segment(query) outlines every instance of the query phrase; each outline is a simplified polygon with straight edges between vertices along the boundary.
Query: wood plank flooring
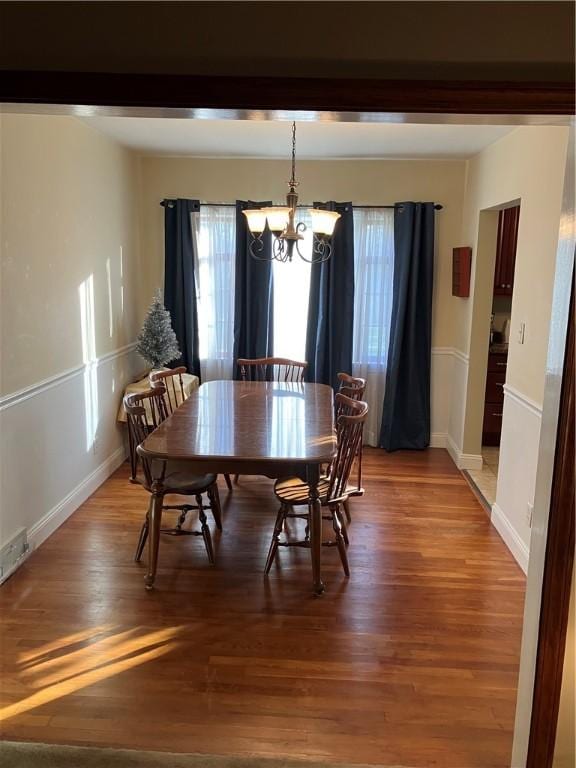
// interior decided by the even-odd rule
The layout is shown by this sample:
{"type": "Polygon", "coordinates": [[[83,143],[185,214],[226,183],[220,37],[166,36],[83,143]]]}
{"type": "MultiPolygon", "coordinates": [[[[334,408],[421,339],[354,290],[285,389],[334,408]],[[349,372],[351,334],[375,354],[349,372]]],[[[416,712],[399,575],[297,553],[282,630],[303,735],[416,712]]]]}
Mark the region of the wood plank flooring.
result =
{"type": "Polygon", "coordinates": [[[144,491],[128,483],[128,465],[122,466],[1,588],[0,738],[187,752],[288,756],[374,764],[455,768],[506,768],[510,759],[524,596],[524,577],[444,449],[421,452],[365,451],[365,498],[353,500],[349,555],[352,574],[346,581],[335,549],[323,550],[323,573],[327,591],[320,599],[311,596],[309,552],[283,548],[267,580],[262,574],[276,509],[268,480],[243,476],[231,495],[220,482],[225,528],[220,536],[212,523],[217,559],[216,568],[208,565],[201,538],[162,536],[156,591],[144,591],[144,566],[131,561],[147,501],[144,491]]]}

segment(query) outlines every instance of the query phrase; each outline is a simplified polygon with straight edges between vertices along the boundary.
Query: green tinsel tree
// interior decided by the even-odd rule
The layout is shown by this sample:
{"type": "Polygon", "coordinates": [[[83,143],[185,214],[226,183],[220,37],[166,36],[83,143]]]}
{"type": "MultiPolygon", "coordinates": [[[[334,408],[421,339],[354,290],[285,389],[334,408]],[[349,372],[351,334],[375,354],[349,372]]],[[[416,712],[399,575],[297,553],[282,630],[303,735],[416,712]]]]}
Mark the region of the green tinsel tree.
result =
{"type": "Polygon", "coordinates": [[[137,352],[155,368],[161,368],[171,361],[180,358],[181,354],[176,335],[172,327],[170,314],[164,306],[160,290],[158,290],[149,309],[142,328],[137,339],[137,352]]]}

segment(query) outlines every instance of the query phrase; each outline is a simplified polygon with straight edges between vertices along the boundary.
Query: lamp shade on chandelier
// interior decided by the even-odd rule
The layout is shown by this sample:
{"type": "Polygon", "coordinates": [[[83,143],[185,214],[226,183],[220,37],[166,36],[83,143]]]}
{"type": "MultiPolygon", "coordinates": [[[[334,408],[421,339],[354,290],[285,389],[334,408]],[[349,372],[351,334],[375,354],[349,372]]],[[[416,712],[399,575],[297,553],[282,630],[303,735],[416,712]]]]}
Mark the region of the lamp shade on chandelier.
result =
{"type": "Polygon", "coordinates": [[[332,251],[331,238],[340,214],[336,212],[318,209],[308,209],[312,222],[312,251],[310,259],[300,250],[299,244],[304,239],[305,223],[296,221],[298,197],[296,188],[299,184],[295,177],[296,133],[295,121],[292,126],[292,170],[291,179],[288,183],[289,189],[286,198],[286,206],[274,206],[257,209],[250,209],[243,211],[251,234],[250,253],[256,260],[277,260],[283,262],[292,261],[294,249],[303,260],[312,263],[319,263],[329,259],[332,251]],[[271,255],[266,254],[263,237],[266,226],[273,236],[271,255]]]}

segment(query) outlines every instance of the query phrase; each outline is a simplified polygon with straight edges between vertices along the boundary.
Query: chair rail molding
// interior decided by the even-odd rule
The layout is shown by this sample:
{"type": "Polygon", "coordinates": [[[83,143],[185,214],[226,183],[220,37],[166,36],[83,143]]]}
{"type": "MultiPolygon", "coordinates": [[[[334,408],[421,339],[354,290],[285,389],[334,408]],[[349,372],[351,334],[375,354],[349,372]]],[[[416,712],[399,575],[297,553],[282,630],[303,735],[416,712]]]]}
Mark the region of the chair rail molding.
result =
{"type": "MultiPolygon", "coordinates": [[[[457,363],[461,366],[459,370],[467,370],[468,362],[468,356],[452,346],[436,346],[431,348],[432,366],[432,429],[429,447],[446,448],[459,468],[473,468],[460,466],[461,452],[454,437],[450,432],[450,415],[452,399],[458,386],[454,383],[462,377],[456,374],[455,364],[457,363]]],[[[478,464],[477,457],[471,460],[475,468],[478,464]]]]}
{"type": "Polygon", "coordinates": [[[503,387],[505,395],[512,399],[520,405],[526,408],[534,415],[540,418],[542,417],[542,405],[527,397],[519,390],[510,385],[505,383],[503,387]]]}
{"type": "Polygon", "coordinates": [[[82,375],[87,369],[95,369],[110,361],[121,357],[128,354],[136,349],[136,342],[132,342],[117,349],[104,354],[99,357],[87,362],[53,375],[21,389],[0,397],[0,412],[20,403],[51,388],[59,385],[77,376],[82,375]]]}
{"type": "Polygon", "coordinates": [[[455,359],[463,363],[467,366],[469,363],[469,354],[465,353],[460,350],[456,348],[452,348],[452,353],[455,359]]]}
{"type": "Polygon", "coordinates": [[[534,506],[535,493],[534,489],[538,458],[538,449],[542,420],[542,407],[512,386],[504,384],[504,414],[500,447],[498,480],[496,499],[491,511],[491,521],[505,543],[524,572],[527,572],[530,548],[531,521],[527,517],[529,505],[534,506]]]}

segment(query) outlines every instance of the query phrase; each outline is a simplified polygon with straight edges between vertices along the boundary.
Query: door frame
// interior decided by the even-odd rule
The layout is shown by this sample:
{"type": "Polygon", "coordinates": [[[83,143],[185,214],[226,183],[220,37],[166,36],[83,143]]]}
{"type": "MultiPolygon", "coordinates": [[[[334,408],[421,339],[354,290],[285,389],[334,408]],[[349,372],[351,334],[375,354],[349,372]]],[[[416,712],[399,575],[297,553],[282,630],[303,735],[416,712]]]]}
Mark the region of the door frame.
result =
{"type": "Polygon", "coordinates": [[[565,373],[562,384],[559,419],[565,427],[558,430],[556,452],[544,568],[532,711],[526,764],[528,768],[551,768],[555,749],[556,733],[562,683],[571,583],[566,583],[565,574],[571,574],[574,566],[575,526],[574,475],[575,451],[575,416],[574,301],[574,290],[572,290],[568,334],[565,357],[565,373]]]}
{"type": "MultiPolygon", "coordinates": [[[[575,98],[573,83],[393,80],[348,78],[223,77],[153,74],[3,71],[0,81],[1,111],[78,115],[130,115],[134,116],[239,119],[279,119],[480,124],[543,125],[573,125],[575,98]]],[[[551,711],[557,715],[567,619],[566,597],[570,588],[573,552],[566,552],[566,525],[574,525],[574,423],[566,414],[574,413],[574,318],[565,295],[570,293],[574,262],[574,155],[568,152],[564,201],[555,282],[555,322],[552,326],[542,426],[535,505],[541,514],[533,529],[526,601],[512,763],[514,768],[544,768],[552,763],[556,717],[547,729],[541,726],[551,711]]],[[[568,146],[573,147],[573,128],[568,146]]]]}
{"type": "Polygon", "coordinates": [[[553,294],[554,317],[551,321],[534,504],[534,514],[527,579],[519,679],[512,759],[512,768],[549,768],[552,764],[565,649],[568,609],[574,554],[574,474],[574,265],[576,244],[574,128],[569,135],[553,294]]]}
{"type": "Polygon", "coordinates": [[[338,115],[341,121],[347,113],[393,114],[396,122],[401,115],[455,115],[478,116],[479,122],[488,123],[487,116],[508,116],[512,123],[530,116],[540,122],[548,116],[565,117],[573,114],[575,105],[574,82],[506,82],[483,80],[392,80],[381,78],[334,78],[266,76],[204,76],[179,74],[107,73],[71,71],[2,70],[0,102],[55,105],[83,107],[118,107],[121,113],[126,107],[159,109],[158,117],[167,109],[181,109],[184,117],[206,117],[205,112],[223,109],[231,119],[249,118],[256,111],[312,110],[318,120],[318,113],[327,112],[338,115]]]}

